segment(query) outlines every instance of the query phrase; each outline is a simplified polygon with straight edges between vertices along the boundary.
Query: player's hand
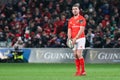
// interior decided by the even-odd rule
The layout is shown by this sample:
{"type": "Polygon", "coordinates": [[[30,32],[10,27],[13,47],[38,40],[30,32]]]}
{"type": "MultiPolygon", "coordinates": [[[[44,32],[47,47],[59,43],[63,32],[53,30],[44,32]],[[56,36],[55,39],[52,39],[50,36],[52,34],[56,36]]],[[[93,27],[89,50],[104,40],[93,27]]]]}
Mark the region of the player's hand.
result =
{"type": "Polygon", "coordinates": [[[67,42],[66,43],[68,47],[72,49],[74,47],[73,44],[72,39],[67,39],[67,42]]]}
{"type": "Polygon", "coordinates": [[[75,44],[77,39],[76,38],[72,38],[74,39],[72,40],[73,42],[73,46],[75,44]]]}

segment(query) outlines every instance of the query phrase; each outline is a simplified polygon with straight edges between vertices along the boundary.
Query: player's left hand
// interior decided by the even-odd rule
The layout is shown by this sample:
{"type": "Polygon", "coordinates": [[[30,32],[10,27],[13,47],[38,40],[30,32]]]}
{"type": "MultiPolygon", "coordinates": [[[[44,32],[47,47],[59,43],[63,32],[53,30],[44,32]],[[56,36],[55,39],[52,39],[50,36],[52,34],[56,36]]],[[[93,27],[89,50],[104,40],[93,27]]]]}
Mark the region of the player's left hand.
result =
{"type": "Polygon", "coordinates": [[[76,38],[72,38],[74,39],[72,40],[73,42],[73,46],[75,44],[77,39],[76,38]]]}

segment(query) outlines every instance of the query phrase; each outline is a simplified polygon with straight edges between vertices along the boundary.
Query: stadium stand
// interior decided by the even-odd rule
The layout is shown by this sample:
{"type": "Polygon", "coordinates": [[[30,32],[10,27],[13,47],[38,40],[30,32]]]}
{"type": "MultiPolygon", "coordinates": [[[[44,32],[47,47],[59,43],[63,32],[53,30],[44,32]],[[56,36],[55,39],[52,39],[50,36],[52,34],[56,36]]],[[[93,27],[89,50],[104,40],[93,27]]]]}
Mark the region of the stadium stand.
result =
{"type": "MultiPolygon", "coordinates": [[[[67,22],[72,15],[71,12],[71,7],[75,2],[80,3],[81,7],[81,12],[87,20],[86,33],[86,38],[87,40],[86,47],[97,48],[111,48],[115,47],[120,44],[120,0],[0,0],[1,3],[2,1],[2,4],[0,4],[0,42],[2,46],[0,47],[13,47],[17,42],[22,41],[17,45],[22,45],[22,47],[28,48],[32,47],[36,48],[47,47],[51,47],[53,48],[58,47],[63,48],[67,47],[66,44],[67,35],[66,37],[67,30],[67,22]]],[[[117,48],[120,47],[120,46],[117,46],[117,48]]]]}

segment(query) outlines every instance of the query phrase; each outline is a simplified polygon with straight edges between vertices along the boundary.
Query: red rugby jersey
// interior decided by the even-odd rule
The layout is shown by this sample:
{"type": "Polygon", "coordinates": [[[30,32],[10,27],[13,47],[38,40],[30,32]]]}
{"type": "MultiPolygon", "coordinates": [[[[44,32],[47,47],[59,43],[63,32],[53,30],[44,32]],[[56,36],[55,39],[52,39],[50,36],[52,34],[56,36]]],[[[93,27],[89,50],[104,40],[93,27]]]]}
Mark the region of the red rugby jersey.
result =
{"type": "MultiPolygon", "coordinates": [[[[85,27],[86,25],[86,21],[84,17],[80,15],[76,18],[72,17],[69,19],[68,26],[68,28],[72,29],[71,30],[71,34],[72,38],[75,38],[79,31],[81,27],[85,27]]],[[[85,33],[83,31],[79,38],[81,38],[85,37],[85,33]]]]}

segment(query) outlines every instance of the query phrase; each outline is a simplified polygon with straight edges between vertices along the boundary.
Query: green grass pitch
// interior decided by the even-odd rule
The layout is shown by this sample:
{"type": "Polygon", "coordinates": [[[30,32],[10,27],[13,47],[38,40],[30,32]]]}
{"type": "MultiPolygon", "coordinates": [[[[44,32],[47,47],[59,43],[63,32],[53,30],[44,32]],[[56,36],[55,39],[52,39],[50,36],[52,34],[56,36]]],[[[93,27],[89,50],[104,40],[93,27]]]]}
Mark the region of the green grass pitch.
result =
{"type": "Polygon", "coordinates": [[[68,63],[56,64],[50,64],[34,63],[1,63],[0,66],[0,80],[120,80],[120,64],[86,64],[86,69],[87,75],[85,76],[79,77],[81,76],[75,77],[74,75],[75,69],[75,65],[72,63],[66,64],[68,63]]]}

